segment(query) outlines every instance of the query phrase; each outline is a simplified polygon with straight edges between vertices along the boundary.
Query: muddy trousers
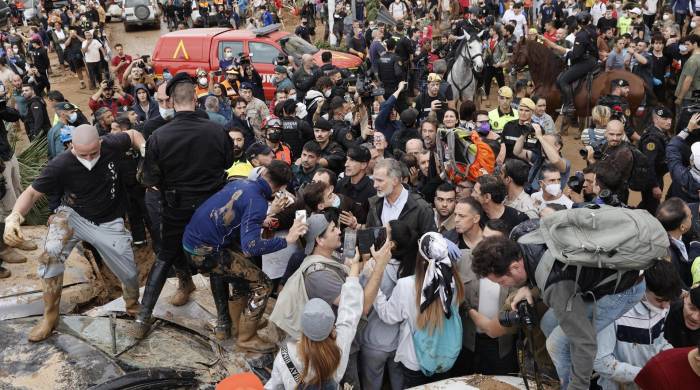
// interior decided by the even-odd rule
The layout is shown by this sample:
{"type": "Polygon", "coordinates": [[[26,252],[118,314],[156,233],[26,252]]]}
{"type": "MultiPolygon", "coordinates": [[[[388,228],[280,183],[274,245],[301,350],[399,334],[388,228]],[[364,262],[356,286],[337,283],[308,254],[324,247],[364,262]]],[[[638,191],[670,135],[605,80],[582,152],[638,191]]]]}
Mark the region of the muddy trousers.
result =
{"type": "Polygon", "coordinates": [[[141,303],[142,307],[138,319],[139,321],[144,322],[150,319],[155,306],[171,268],[175,268],[176,273],[184,277],[190,277],[191,273],[189,265],[185,259],[182,247],[182,238],[185,228],[194,212],[194,209],[188,209],[184,210],[171,208],[163,205],[161,217],[161,247],[154,264],[149,273],[141,303]]]}
{"type": "Polygon", "coordinates": [[[99,253],[106,265],[128,290],[138,290],[138,274],[134,259],[130,233],[126,230],[123,218],[118,218],[112,221],[100,224],[95,224],[84,218],[70,207],[59,206],[49,225],[43,252],[39,259],[38,274],[40,278],[48,279],[63,274],[65,267],[65,262],[72,250],[79,241],[84,241],[91,244],[99,253]]]}
{"type": "Polygon", "coordinates": [[[262,317],[269,297],[272,292],[272,283],[265,273],[250,260],[237,251],[225,250],[205,255],[197,255],[185,250],[186,255],[201,273],[209,273],[212,292],[217,311],[217,327],[231,327],[231,319],[228,305],[231,284],[246,284],[248,289],[237,286],[234,290],[234,295],[244,295],[246,299],[246,306],[242,314],[252,321],[257,322],[262,317]]]}

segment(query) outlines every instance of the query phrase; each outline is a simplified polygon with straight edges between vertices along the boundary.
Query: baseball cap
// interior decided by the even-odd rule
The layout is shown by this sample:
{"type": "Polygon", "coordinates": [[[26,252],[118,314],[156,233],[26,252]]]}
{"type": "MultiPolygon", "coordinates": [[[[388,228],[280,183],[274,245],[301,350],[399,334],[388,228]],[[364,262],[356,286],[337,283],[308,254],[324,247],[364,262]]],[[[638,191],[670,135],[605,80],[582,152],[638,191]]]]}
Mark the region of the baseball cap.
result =
{"type": "Polygon", "coordinates": [[[330,334],[335,323],[335,317],[332,309],[327,302],[319,298],[313,298],[305,304],[301,319],[301,329],[303,334],[308,338],[313,341],[319,342],[325,340],[330,334]]]}
{"type": "Polygon", "coordinates": [[[108,112],[112,112],[111,111],[109,108],[105,107],[102,107],[95,111],[95,118],[99,119],[103,115],[108,112]]]}
{"type": "Polygon", "coordinates": [[[418,111],[414,108],[410,107],[402,111],[400,115],[400,119],[403,124],[407,126],[412,126],[414,125],[418,115],[418,111]]]}
{"type": "Polygon", "coordinates": [[[631,8],[630,13],[638,14],[636,15],[641,15],[642,12],[641,12],[640,8],[636,7],[632,9],[631,8]]]}
{"type": "Polygon", "coordinates": [[[332,129],[332,125],[329,121],[324,118],[319,118],[314,124],[314,128],[318,128],[324,130],[330,130],[332,129]]]}
{"type": "Polygon", "coordinates": [[[264,155],[272,153],[272,149],[265,144],[259,142],[255,142],[249,146],[245,153],[246,159],[250,161],[255,158],[259,155],[263,154],[264,155]]]}
{"type": "Polygon", "coordinates": [[[529,98],[522,98],[520,101],[519,105],[522,106],[523,106],[533,111],[536,109],[536,104],[529,98]]]}
{"type": "Polygon", "coordinates": [[[689,294],[690,299],[693,304],[694,305],[699,308],[700,308],[700,285],[690,289],[689,294]]]}
{"type": "Polygon", "coordinates": [[[189,83],[195,85],[190,75],[185,72],[179,72],[173,76],[171,80],[169,80],[166,86],[166,93],[168,96],[172,96],[172,91],[175,85],[179,83],[189,83]]]}
{"type": "Polygon", "coordinates": [[[53,110],[68,111],[77,110],[76,106],[69,102],[59,102],[54,104],[53,108],[55,109],[53,110]]]}
{"type": "Polygon", "coordinates": [[[282,73],[286,74],[287,73],[287,69],[284,66],[278,65],[276,67],[275,65],[274,72],[277,73],[282,73]]]}
{"type": "Polygon", "coordinates": [[[242,91],[243,89],[252,90],[253,88],[251,83],[249,82],[242,82],[240,88],[242,91]]]}
{"type": "Polygon", "coordinates": [[[656,106],[658,107],[654,108],[654,113],[658,116],[662,118],[673,118],[671,111],[667,108],[663,106],[656,106]]]}
{"type": "Polygon", "coordinates": [[[511,88],[507,86],[504,86],[498,89],[498,95],[504,97],[508,98],[512,98],[513,96],[513,92],[511,88]]]}
{"type": "Polygon", "coordinates": [[[369,150],[364,146],[359,145],[357,146],[353,146],[349,148],[347,153],[347,157],[355,161],[365,163],[371,161],[371,154],[369,150]]]}
{"type": "Polygon", "coordinates": [[[328,227],[330,223],[323,214],[314,214],[307,218],[307,223],[308,229],[306,234],[304,238],[306,243],[305,250],[305,254],[308,255],[312,252],[315,246],[315,242],[316,238],[325,232],[328,227]]]}
{"type": "Polygon", "coordinates": [[[237,68],[232,65],[226,69],[226,73],[229,74],[239,74],[237,68]]]}

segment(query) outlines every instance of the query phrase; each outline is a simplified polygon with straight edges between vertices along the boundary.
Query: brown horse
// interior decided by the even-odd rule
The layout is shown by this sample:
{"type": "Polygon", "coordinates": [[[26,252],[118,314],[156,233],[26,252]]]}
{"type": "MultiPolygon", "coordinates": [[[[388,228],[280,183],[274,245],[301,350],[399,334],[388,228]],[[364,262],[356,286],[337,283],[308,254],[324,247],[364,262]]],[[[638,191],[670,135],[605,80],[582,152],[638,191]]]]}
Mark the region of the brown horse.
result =
{"type": "MultiPolygon", "coordinates": [[[[559,90],[555,83],[557,78],[565,68],[564,61],[552,51],[537,41],[523,38],[515,47],[511,59],[511,64],[517,70],[528,67],[535,88],[534,95],[544,97],[547,102],[547,111],[554,119],[557,115],[557,111],[562,104],[559,90]]],[[[580,85],[575,94],[574,101],[577,117],[582,118],[589,117],[592,109],[600,97],[609,93],[612,80],[623,79],[629,82],[630,90],[627,100],[633,114],[643,100],[645,91],[644,82],[640,77],[628,71],[622,70],[602,71],[593,78],[589,94],[587,85],[580,85]]]]}

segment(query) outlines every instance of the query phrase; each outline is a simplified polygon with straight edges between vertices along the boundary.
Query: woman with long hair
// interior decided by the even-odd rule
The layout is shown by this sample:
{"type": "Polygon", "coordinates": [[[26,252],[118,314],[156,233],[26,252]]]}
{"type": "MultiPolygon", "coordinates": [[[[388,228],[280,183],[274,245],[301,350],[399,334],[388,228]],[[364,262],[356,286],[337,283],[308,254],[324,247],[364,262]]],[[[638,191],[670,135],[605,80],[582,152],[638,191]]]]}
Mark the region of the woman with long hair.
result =
{"type": "Polygon", "coordinates": [[[422,236],[418,242],[418,254],[415,266],[415,275],[399,278],[388,300],[380,288],[374,306],[378,316],[386,324],[400,324],[399,337],[395,360],[401,364],[403,373],[403,387],[407,388],[442,379],[445,374],[424,375],[416,353],[413,338],[414,333],[425,330],[433,337],[438,337],[445,322],[453,316],[459,316],[457,308],[464,298],[463,286],[456,268],[449,257],[448,244],[443,236],[434,232],[428,232],[422,236]]]}
{"type": "Polygon", "coordinates": [[[485,60],[484,77],[484,95],[482,95],[482,100],[486,100],[490,95],[491,87],[494,77],[499,88],[505,85],[505,81],[503,69],[507,61],[507,50],[505,42],[502,38],[500,31],[496,26],[489,27],[489,38],[484,42],[485,47],[483,56],[485,60]]]}
{"type": "Polygon", "coordinates": [[[301,319],[301,336],[299,342],[287,341],[280,350],[275,359],[270,380],[265,384],[265,389],[278,389],[283,388],[287,390],[304,389],[337,389],[347,367],[352,343],[363,311],[363,291],[359,281],[359,274],[363,264],[359,260],[359,250],[351,261],[350,271],[346,280],[342,287],[338,307],[337,321],[330,305],[322,299],[316,298],[309,300],[304,307],[301,319]]]}

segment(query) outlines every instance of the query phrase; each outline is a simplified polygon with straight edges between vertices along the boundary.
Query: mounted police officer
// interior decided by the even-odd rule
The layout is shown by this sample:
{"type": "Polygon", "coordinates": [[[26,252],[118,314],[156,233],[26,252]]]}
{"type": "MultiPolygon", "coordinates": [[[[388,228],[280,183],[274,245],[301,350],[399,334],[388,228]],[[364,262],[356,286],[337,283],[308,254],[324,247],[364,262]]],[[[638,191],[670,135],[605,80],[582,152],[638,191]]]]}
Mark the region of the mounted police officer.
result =
{"type": "Polygon", "coordinates": [[[591,25],[591,15],[587,12],[582,12],[576,15],[578,30],[575,35],[574,48],[566,52],[565,58],[570,64],[569,68],[560,74],[556,82],[561,92],[563,104],[562,114],[571,113],[575,111],[573,101],[574,93],[572,83],[588,74],[596,65],[598,56],[597,41],[597,34],[594,26],[591,25]]]}
{"type": "Polygon", "coordinates": [[[208,198],[222,188],[225,182],[225,170],[234,163],[232,141],[222,126],[209,120],[205,112],[196,109],[197,105],[194,84],[186,73],[182,72],[175,75],[167,84],[166,93],[173,102],[175,117],[152,133],[147,143],[143,169],[143,184],[149,187],[157,187],[162,195],[162,228],[161,232],[162,246],[148,277],[142,301],[142,307],[137,319],[136,337],[143,338],[150,327],[151,315],[171,267],[174,266],[179,280],[178,290],[169,302],[174,305],[184,305],[195,288],[182,248],[182,236],[185,228],[195,210],[208,198]]]}

